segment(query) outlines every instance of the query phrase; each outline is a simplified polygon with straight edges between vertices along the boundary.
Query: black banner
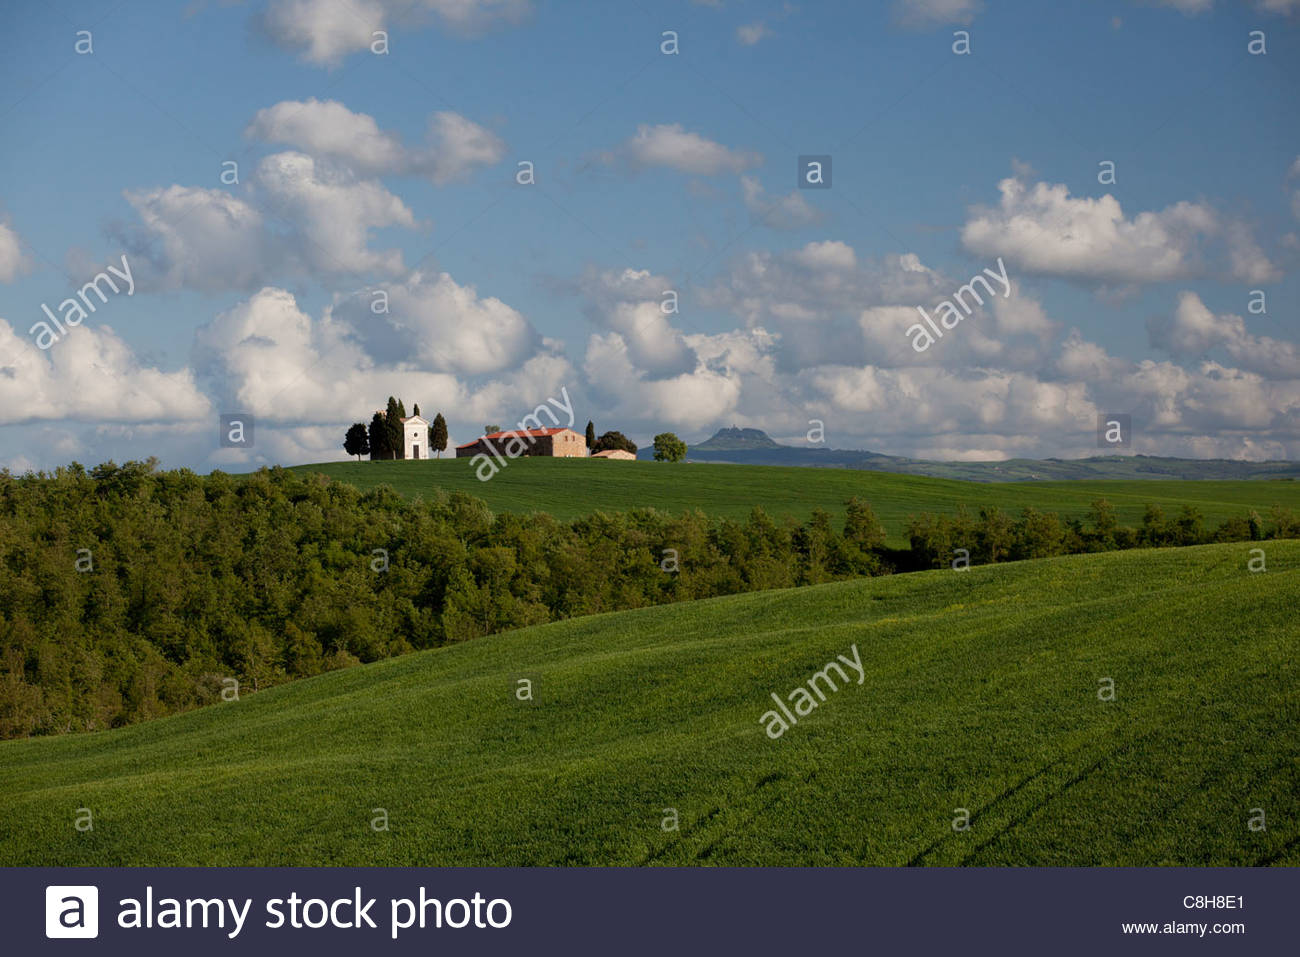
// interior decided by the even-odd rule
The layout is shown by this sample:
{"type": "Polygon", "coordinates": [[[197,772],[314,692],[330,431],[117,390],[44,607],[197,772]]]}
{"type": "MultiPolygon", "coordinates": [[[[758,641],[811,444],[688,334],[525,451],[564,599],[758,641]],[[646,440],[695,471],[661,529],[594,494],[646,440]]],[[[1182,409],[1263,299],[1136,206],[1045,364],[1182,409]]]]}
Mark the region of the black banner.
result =
{"type": "Polygon", "coordinates": [[[37,868],[0,870],[7,953],[185,954],[272,953],[352,954],[364,952],[485,954],[556,953],[680,954],[713,953],[800,954],[811,951],[909,953],[983,952],[1005,954],[1278,954],[1295,951],[1300,874],[1296,869],[691,869],[37,868]]]}

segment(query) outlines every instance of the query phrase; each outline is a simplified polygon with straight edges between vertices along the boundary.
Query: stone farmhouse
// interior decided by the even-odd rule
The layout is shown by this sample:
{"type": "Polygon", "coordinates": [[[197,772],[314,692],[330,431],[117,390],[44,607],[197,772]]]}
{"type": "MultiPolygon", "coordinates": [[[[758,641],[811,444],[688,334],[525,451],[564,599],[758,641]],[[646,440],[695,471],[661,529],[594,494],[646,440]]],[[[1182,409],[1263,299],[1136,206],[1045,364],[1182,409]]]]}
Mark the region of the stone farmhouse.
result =
{"type": "Polygon", "coordinates": [[[569,457],[587,457],[586,441],[584,436],[567,428],[540,428],[536,429],[501,431],[485,435],[474,441],[456,447],[456,458],[471,457],[482,454],[498,458],[516,458],[524,456],[569,457]]]}
{"type": "Polygon", "coordinates": [[[636,456],[632,453],[622,449],[609,449],[594,453],[593,452],[592,457],[613,460],[635,460],[636,456]]]}

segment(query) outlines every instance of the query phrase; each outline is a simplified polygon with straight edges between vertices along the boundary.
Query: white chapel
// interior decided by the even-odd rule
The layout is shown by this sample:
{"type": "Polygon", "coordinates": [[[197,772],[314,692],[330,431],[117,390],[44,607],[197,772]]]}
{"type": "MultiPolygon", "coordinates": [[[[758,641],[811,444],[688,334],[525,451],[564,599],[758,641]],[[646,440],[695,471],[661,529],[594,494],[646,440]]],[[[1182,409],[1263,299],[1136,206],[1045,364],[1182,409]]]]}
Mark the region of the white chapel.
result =
{"type": "Polygon", "coordinates": [[[429,459],[429,432],[431,423],[419,415],[414,415],[402,419],[404,442],[404,459],[429,459]]]}

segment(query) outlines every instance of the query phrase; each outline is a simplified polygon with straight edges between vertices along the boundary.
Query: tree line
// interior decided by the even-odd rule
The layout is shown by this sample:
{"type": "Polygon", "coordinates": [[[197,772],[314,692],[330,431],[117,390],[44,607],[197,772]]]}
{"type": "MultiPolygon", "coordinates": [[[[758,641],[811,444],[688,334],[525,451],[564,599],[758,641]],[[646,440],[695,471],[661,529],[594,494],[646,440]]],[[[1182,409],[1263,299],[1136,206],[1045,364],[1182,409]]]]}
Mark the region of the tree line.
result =
{"type": "MultiPolygon", "coordinates": [[[[345,433],[343,447],[346,453],[359,459],[367,454],[374,460],[402,459],[405,455],[404,427],[403,421],[407,416],[403,400],[390,395],[384,412],[375,412],[369,425],[359,422],[352,424],[345,433]]],[[[593,421],[589,420],[586,427],[585,442],[590,454],[607,450],[626,450],[635,456],[638,446],[619,431],[608,431],[597,437],[593,421]]],[[[680,461],[686,455],[686,445],[672,433],[663,433],[655,437],[655,459],[662,461],[680,461]]],[[[436,451],[439,457],[447,449],[449,438],[447,423],[440,411],[430,425],[427,438],[428,448],[436,451]]],[[[488,424],[483,427],[484,434],[488,435],[503,431],[500,425],[488,424]]],[[[417,403],[413,408],[413,415],[420,416],[420,409],[417,403]]]]}
{"type": "Polygon", "coordinates": [[[1014,518],[996,509],[912,518],[906,548],[888,548],[885,531],[867,502],[850,500],[841,523],[819,509],[806,521],[774,518],[756,507],[745,521],[641,509],[562,522],[544,514],[493,514],[483,501],[458,492],[410,502],[387,487],[369,490],[277,468],[242,476],[158,470],[154,460],[16,476],[0,470],[0,738],[109,728],[221,701],[233,686],[243,696],[288,680],[555,619],[707,597],[949,565],[963,548],[974,563],[1142,546],[1300,536],[1300,518],[1276,507],[1267,522],[1253,513],[1210,530],[1191,508],[1169,519],[1153,506],[1139,528],[1120,526],[1110,505],[1100,500],[1083,521],[1028,509],[1014,518]]]}
{"type": "MultiPolygon", "coordinates": [[[[345,433],[343,447],[347,454],[356,456],[359,461],[362,455],[370,455],[372,459],[382,460],[401,459],[405,457],[404,427],[402,420],[408,417],[402,399],[389,396],[385,412],[375,412],[369,425],[360,422],[352,424],[345,433]]],[[[428,448],[435,450],[439,458],[448,445],[448,430],[445,418],[439,411],[429,427],[427,436],[428,448]]],[[[421,416],[418,403],[413,406],[413,416],[421,416]]]]}
{"type": "Polygon", "coordinates": [[[1149,547],[1163,547],[1300,537],[1300,521],[1290,510],[1274,506],[1267,522],[1255,511],[1226,521],[1211,529],[1199,509],[1184,505],[1176,516],[1167,517],[1160,505],[1147,505],[1139,527],[1120,525],[1114,506],[1103,498],[1092,503],[1085,519],[1063,519],[1054,513],[1025,508],[1017,519],[998,508],[980,508],[976,513],[961,505],[953,515],[923,513],[908,520],[909,567],[919,569],[946,567],[953,563],[986,564],[1069,554],[1149,547]]]}

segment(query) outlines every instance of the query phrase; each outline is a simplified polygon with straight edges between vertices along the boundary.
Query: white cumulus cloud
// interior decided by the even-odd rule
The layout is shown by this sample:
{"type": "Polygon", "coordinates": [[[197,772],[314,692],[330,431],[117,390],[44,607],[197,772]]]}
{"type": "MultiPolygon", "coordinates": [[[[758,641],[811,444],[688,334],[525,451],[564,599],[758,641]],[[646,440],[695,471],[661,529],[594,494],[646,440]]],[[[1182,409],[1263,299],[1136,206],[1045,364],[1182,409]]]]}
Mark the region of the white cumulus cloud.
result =
{"type": "Polygon", "coordinates": [[[972,22],[975,16],[983,10],[982,0],[895,0],[893,11],[895,22],[905,27],[913,29],[926,29],[946,25],[966,25],[972,22]]]}
{"type": "Polygon", "coordinates": [[[137,260],[143,261],[141,283],[145,288],[189,288],[205,291],[252,290],[282,275],[398,275],[404,269],[400,250],[374,250],[369,247],[370,230],[390,226],[416,227],[410,208],[376,181],[357,178],[347,167],[291,151],[266,156],[256,169],[252,182],[238,195],[221,190],[175,185],[126,192],[139,221],[118,229],[118,237],[137,260]]]}
{"type": "Polygon", "coordinates": [[[757,221],[768,227],[776,229],[796,229],[819,223],[824,217],[823,213],[808,202],[803,192],[797,189],[782,197],[769,197],[756,177],[742,176],[741,181],[745,207],[757,221]]]}
{"type": "Polygon", "coordinates": [[[1277,278],[1280,273],[1259,249],[1245,225],[1226,221],[1207,205],[1183,201],[1162,210],[1126,216],[1118,199],[1108,194],[1098,198],[1072,197],[1064,184],[1028,183],[1015,176],[999,182],[1000,202],[995,208],[974,208],[962,231],[962,243],[968,251],[986,257],[1003,256],[1012,267],[1033,274],[1121,283],[1157,282],[1208,274],[1203,251],[1212,239],[1226,247],[1227,272],[1239,280],[1256,282],[1277,278]]]}
{"type": "Polygon", "coordinates": [[[1248,334],[1243,318],[1229,314],[1214,315],[1195,292],[1185,291],[1180,293],[1173,315],[1149,321],[1148,328],[1151,344],[1178,356],[1200,356],[1216,348],[1222,348],[1242,368],[1269,378],[1300,378],[1300,352],[1294,343],[1248,334]]]}
{"type": "Polygon", "coordinates": [[[331,309],[331,316],[347,325],[372,358],[381,363],[403,365],[456,374],[477,375],[513,368],[537,351],[542,339],[522,314],[496,297],[480,296],[472,285],[460,285],[447,273],[429,275],[416,271],[399,282],[341,298],[331,309]]]}
{"type": "Polygon", "coordinates": [[[25,253],[18,235],[7,222],[0,220],[0,282],[11,283],[31,270],[32,264],[30,257],[25,253]]]}
{"type": "Polygon", "coordinates": [[[392,33],[398,26],[419,28],[430,15],[444,26],[461,33],[477,32],[499,23],[511,24],[520,22],[531,10],[530,0],[271,0],[261,19],[262,28],[272,40],[285,49],[296,52],[305,62],[334,67],[350,53],[373,50],[379,32],[392,33]]]}
{"type": "MultiPolygon", "coordinates": [[[[193,366],[210,383],[222,403],[281,425],[341,424],[365,419],[393,393],[430,411],[441,409],[452,415],[482,417],[521,415],[574,381],[570,365],[546,342],[540,343],[537,353],[521,358],[516,368],[500,370],[495,378],[470,384],[461,377],[417,361],[391,361],[388,354],[372,356],[351,322],[342,319],[329,310],[317,321],[302,310],[291,292],[268,286],[205,324],[196,335],[193,366]]],[[[418,279],[411,284],[416,293],[427,292],[418,279]]],[[[413,359],[418,359],[418,343],[411,343],[413,359]]],[[[466,296],[465,287],[454,287],[466,296]]]]}
{"type": "Polygon", "coordinates": [[[257,168],[257,181],[271,210],[292,223],[296,254],[315,272],[362,274],[372,272],[395,275],[404,269],[399,250],[372,251],[367,244],[370,229],[396,225],[410,228],[416,225],[412,212],[401,200],[377,182],[357,179],[347,170],[296,152],[284,152],[265,157],[257,168]]]}
{"type": "Polygon", "coordinates": [[[695,370],[698,360],[683,336],[670,322],[674,308],[680,309],[679,297],[671,281],[648,271],[630,268],[600,271],[588,268],[579,281],[578,288],[585,300],[584,312],[595,324],[618,333],[628,361],[638,369],[655,377],[673,376],[695,370]]]}
{"type": "Polygon", "coordinates": [[[38,348],[32,338],[0,318],[0,425],[46,420],[74,419],[86,422],[169,422],[193,420],[210,414],[209,400],[199,391],[189,369],[169,373],[143,364],[131,349],[110,327],[100,324],[78,326],[44,351],[38,348]]]}
{"type": "Polygon", "coordinates": [[[430,116],[425,146],[407,148],[397,135],[382,130],[372,116],[354,112],[338,101],[310,99],[302,101],[284,101],[258,111],[245,134],[269,142],[292,146],[318,157],[328,157],[341,161],[363,176],[404,175],[423,176],[438,185],[465,179],[476,169],[498,163],[505,153],[505,144],[496,134],[452,111],[439,111],[430,116]]]}
{"type": "Polygon", "coordinates": [[[635,135],[614,150],[604,153],[601,158],[607,163],[624,165],[633,170],[655,167],[669,168],[692,175],[712,175],[725,172],[740,173],[761,164],[763,158],[755,152],[730,149],[697,133],[685,130],[680,123],[654,125],[640,124],[635,135]]]}
{"type": "Polygon", "coordinates": [[[231,288],[247,288],[262,283],[281,257],[265,231],[262,212],[244,200],[221,190],[174,185],[166,187],[129,191],[124,195],[141,221],[122,237],[135,259],[146,259],[152,266],[142,277],[142,284],[213,291],[231,288]]]}

